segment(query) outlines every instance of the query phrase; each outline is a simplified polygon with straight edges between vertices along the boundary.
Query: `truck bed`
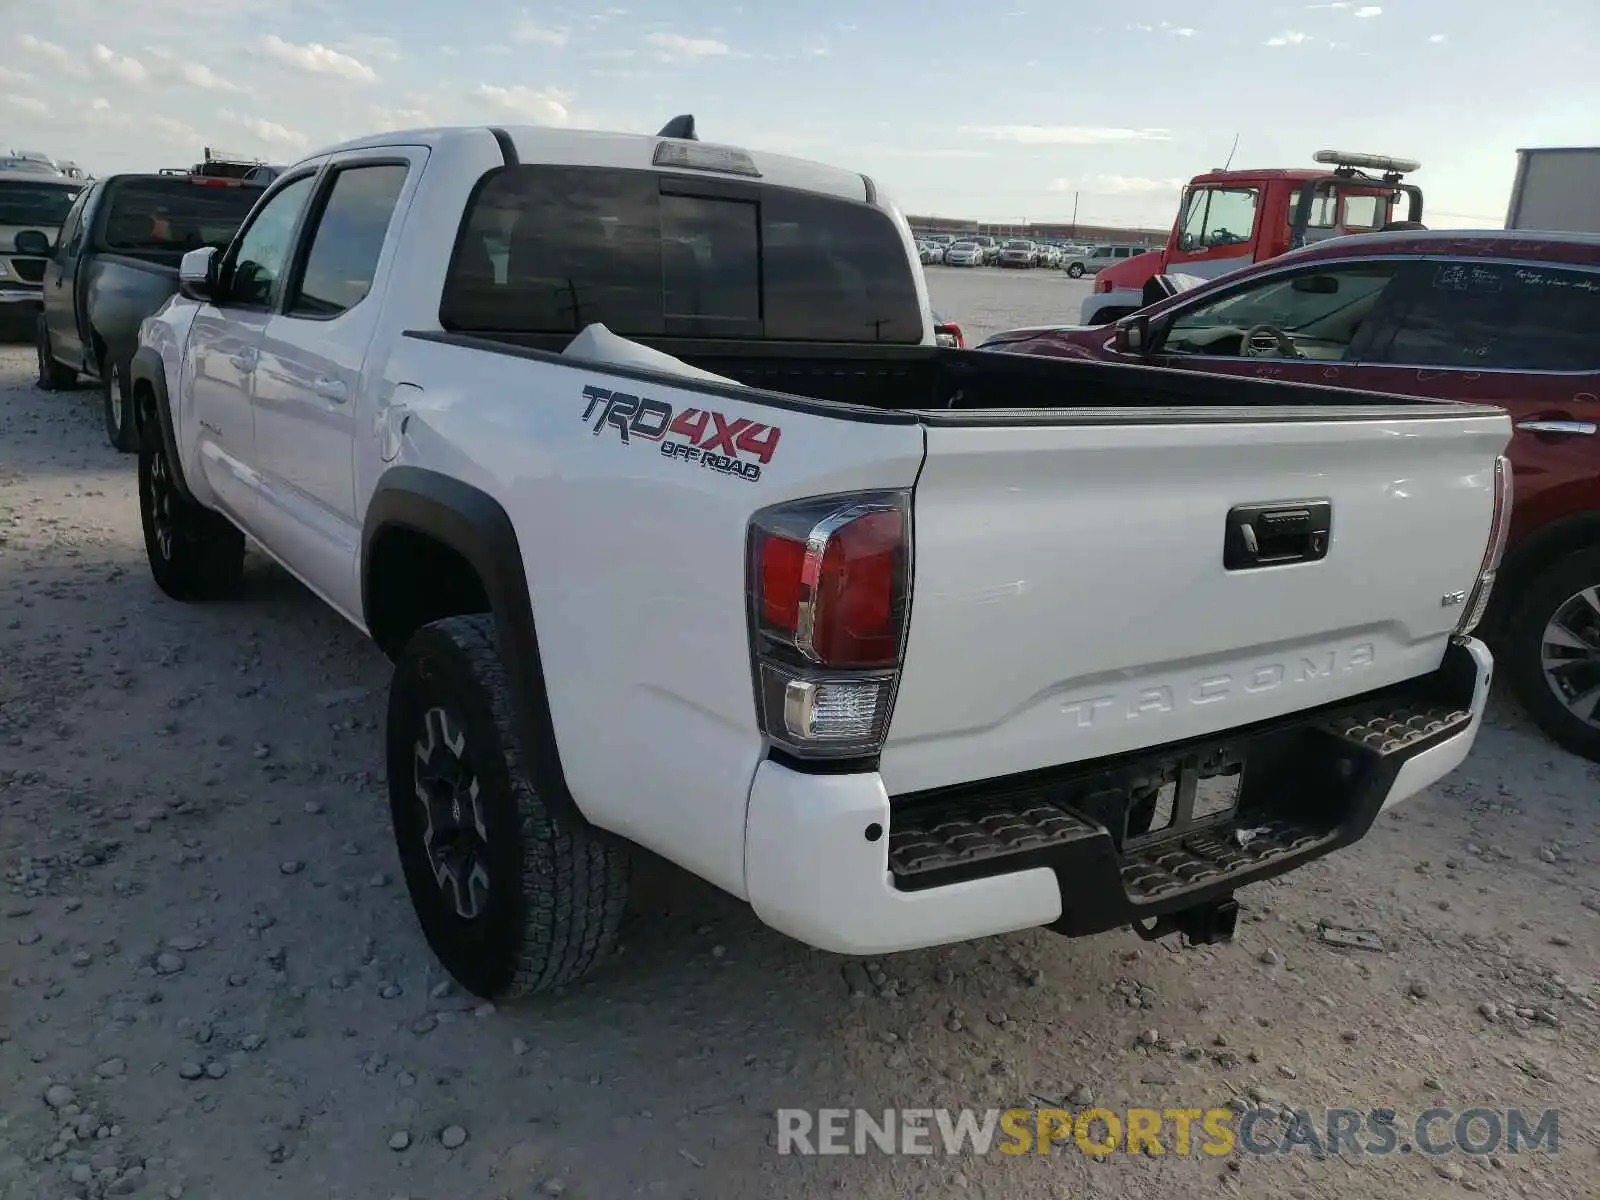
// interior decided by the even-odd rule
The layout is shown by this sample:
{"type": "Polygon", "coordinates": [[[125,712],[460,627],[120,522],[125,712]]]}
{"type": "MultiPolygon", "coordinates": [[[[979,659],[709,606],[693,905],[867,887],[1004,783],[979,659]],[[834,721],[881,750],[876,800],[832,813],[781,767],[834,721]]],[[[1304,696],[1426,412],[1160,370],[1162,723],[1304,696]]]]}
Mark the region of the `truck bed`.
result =
{"type": "MultiPolygon", "coordinates": [[[[1307,420],[1482,415],[1498,411],[1487,406],[1228,375],[1173,370],[1161,367],[1015,355],[943,347],[797,344],[640,337],[633,340],[769,394],[761,400],[788,405],[803,399],[917,413],[923,420],[960,422],[964,414],[981,414],[984,424],[1206,422],[1271,418],[1307,420]]],[[[411,332],[407,336],[451,345],[492,350],[577,368],[587,365],[559,353],[568,337],[411,332]]],[[[685,381],[671,375],[606,364],[605,373],[681,387],[685,381]]],[[[738,398],[742,392],[695,380],[692,387],[738,398]]]]}

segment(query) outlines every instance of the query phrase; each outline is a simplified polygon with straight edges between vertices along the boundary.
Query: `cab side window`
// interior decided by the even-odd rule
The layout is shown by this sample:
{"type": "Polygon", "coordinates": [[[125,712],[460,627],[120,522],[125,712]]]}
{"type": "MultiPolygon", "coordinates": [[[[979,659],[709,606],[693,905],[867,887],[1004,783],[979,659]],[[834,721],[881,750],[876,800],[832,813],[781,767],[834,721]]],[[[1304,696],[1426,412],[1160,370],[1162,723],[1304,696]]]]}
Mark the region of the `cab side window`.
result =
{"type": "Polygon", "coordinates": [[[255,214],[237,242],[227,273],[226,305],[234,307],[265,308],[270,305],[277,283],[286,271],[299,218],[310,195],[315,175],[308,174],[293,181],[272,196],[255,214]]]}
{"type": "Polygon", "coordinates": [[[336,171],[316,223],[305,265],[288,307],[290,316],[334,317],[356,306],[370,291],[387,234],[409,168],[402,164],[386,163],[345,167],[336,171]]]}
{"type": "Polygon", "coordinates": [[[77,255],[81,244],[84,225],[83,218],[91,196],[99,188],[91,187],[81,191],[68,213],[58,235],[56,253],[52,256],[57,263],[68,262],[77,255]]]}

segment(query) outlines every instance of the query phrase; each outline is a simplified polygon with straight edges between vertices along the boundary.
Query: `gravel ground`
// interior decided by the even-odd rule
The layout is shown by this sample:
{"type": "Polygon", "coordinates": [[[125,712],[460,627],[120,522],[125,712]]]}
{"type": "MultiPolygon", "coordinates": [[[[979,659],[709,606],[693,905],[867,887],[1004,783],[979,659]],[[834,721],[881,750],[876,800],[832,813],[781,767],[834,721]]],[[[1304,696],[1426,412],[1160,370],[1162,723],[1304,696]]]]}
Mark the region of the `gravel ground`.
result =
{"type": "MultiPolygon", "coordinates": [[[[1600,1183],[1597,1027],[1597,770],[1547,745],[1508,704],[1497,703],[1468,765],[1344,853],[1241,895],[1245,916],[1233,945],[1185,951],[1118,933],[1076,942],[1034,932],[862,964],[810,950],[762,928],[744,907],[664,864],[646,863],[618,961],[589,985],[502,1011],[479,1005],[442,981],[410,914],[387,832],[380,733],[386,661],[279,569],[254,557],[239,601],[186,608],[157,593],[142,557],[132,461],[105,448],[95,393],[37,393],[30,350],[0,349],[0,1198],[16,1200],[109,1195],[447,1200],[566,1195],[577,1198],[1072,1197],[1457,1195],[1592,1197],[1600,1183]],[[1560,1154],[1373,1158],[1134,1156],[779,1156],[776,1108],[1082,1104],[1212,1107],[1243,1097],[1271,1106],[1562,1108],[1560,1154]],[[1318,923],[1375,931],[1382,950],[1339,949],[1321,939],[1318,923]]],[[[976,333],[1074,311],[1082,287],[1057,276],[933,271],[935,300],[976,333]]]]}

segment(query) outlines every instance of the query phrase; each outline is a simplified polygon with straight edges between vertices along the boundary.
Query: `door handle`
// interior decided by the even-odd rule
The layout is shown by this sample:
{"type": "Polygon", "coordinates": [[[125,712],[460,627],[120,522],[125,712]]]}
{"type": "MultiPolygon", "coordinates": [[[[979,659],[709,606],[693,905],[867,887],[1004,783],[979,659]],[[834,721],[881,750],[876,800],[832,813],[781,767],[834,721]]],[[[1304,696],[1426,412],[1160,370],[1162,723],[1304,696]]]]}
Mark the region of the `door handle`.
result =
{"type": "Polygon", "coordinates": [[[1525,431],[1539,433],[1585,435],[1595,435],[1600,428],[1595,422],[1567,419],[1529,419],[1517,423],[1516,428],[1525,431]]]}
{"type": "Polygon", "coordinates": [[[255,350],[247,350],[229,357],[229,363],[242,372],[251,372],[256,365],[257,357],[255,350]]]}
{"type": "Polygon", "coordinates": [[[1331,533],[1331,504],[1324,499],[1239,505],[1230,510],[1227,516],[1224,540],[1224,565],[1226,570],[1241,570],[1322,560],[1327,556],[1331,533]]]}
{"type": "Polygon", "coordinates": [[[315,380],[314,391],[317,396],[335,403],[344,403],[348,398],[348,387],[344,381],[328,376],[320,376],[315,380]]]}

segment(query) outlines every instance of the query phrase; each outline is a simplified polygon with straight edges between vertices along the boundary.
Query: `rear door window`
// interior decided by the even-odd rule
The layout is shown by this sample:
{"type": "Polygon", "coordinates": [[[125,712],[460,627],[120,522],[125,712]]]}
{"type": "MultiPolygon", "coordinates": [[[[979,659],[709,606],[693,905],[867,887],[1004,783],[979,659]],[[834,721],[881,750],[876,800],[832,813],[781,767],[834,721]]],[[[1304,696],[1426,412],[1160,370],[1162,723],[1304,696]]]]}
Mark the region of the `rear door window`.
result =
{"type": "Polygon", "coordinates": [[[529,334],[570,334],[598,321],[622,336],[684,336],[915,344],[924,336],[914,273],[893,220],[868,205],[751,184],[736,187],[654,172],[555,166],[525,166],[496,171],[479,186],[465,216],[442,296],[439,321],[448,330],[529,334]]]}
{"type": "Polygon", "coordinates": [[[1406,274],[1402,304],[1392,334],[1373,356],[1393,364],[1451,368],[1575,372],[1600,371],[1600,271],[1468,260],[1418,262],[1406,274]]]}

